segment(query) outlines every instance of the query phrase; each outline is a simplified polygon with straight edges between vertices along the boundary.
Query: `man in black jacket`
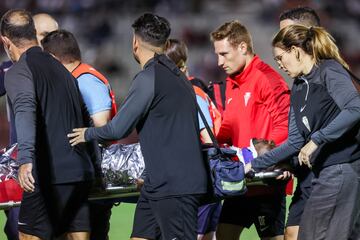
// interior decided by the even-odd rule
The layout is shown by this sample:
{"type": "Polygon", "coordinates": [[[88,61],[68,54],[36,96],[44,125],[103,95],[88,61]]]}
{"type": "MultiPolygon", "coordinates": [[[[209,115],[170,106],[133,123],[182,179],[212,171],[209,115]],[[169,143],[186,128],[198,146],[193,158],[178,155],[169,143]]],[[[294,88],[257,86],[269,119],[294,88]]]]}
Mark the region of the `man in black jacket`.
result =
{"type": "Polygon", "coordinates": [[[89,186],[94,176],[94,169],[91,157],[87,151],[89,146],[84,145],[73,148],[67,142],[66,133],[75,126],[88,126],[89,115],[84,110],[82,101],[73,77],[63,66],[50,55],[42,51],[38,44],[33,19],[29,12],[22,10],[10,10],[3,15],[0,24],[1,38],[6,52],[14,64],[7,72],[5,78],[5,87],[14,112],[18,143],[19,181],[24,191],[19,220],[20,239],[51,239],[52,237],[68,233],[71,239],[88,239],[89,228],[87,198],[89,186]]]}
{"type": "MultiPolygon", "coordinates": [[[[44,35],[52,31],[57,30],[58,24],[56,20],[49,15],[45,13],[40,13],[33,16],[33,18],[37,34],[38,41],[40,42],[44,35]]],[[[19,207],[13,207],[4,211],[7,218],[4,230],[8,239],[9,240],[19,240],[18,233],[18,229],[17,224],[18,226],[19,207]]],[[[8,100],[7,101],[6,107],[8,111],[8,118],[10,131],[9,132],[9,146],[17,142],[14,115],[8,100]]],[[[0,97],[5,96],[6,92],[4,84],[4,79],[5,73],[12,65],[12,61],[4,61],[0,66],[0,97]]]]}
{"type": "Polygon", "coordinates": [[[202,157],[200,146],[199,128],[195,100],[195,95],[191,85],[175,64],[162,53],[167,39],[170,33],[170,27],[167,19],[151,14],[144,14],[136,20],[132,26],[134,30],[133,45],[133,51],[135,59],[141,66],[143,70],[136,75],[125,101],[118,113],[107,125],[99,128],[77,129],[69,136],[73,145],[94,139],[102,140],[121,139],[128,135],[135,127],[138,133],[147,171],[147,174],[136,209],[132,235],[132,239],[158,239],[159,235],[163,239],[196,240],[197,216],[200,196],[207,192],[207,177],[206,164],[202,157]]]}

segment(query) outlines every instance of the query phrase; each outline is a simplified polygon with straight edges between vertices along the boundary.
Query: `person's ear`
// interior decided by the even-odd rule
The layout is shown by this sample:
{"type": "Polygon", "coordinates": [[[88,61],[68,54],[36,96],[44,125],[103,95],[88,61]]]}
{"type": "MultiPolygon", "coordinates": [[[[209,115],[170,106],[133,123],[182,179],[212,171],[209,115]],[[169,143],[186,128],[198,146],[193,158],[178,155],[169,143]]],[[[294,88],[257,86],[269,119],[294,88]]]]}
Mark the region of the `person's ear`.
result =
{"type": "Polygon", "coordinates": [[[293,48],[290,50],[294,51],[295,56],[297,61],[300,62],[300,52],[298,48],[294,46],[290,47],[293,48]]]}
{"type": "Polygon", "coordinates": [[[164,50],[162,51],[165,51],[170,48],[171,44],[170,40],[169,39],[167,40],[166,41],[163,48],[164,50]]]}
{"type": "Polygon", "coordinates": [[[247,43],[243,42],[241,42],[238,47],[240,50],[241,54],[245,56],[247,53],[248,46],[247,43]]]}
{"type": "Polygon", "coordinates": [[[10,39],[5,36],[1,36],[1,39],[5,47],[9,48],[11,43],[10,39]]]}
{"type": "Polygon", "coordinates": [[[133,37],[133,45],[135,45],[135,43],[137,40],[135,34],[133,37]]]}
{"type": "Polygon", "coordinates": [[[137,51],[138,47],[139,49],[139,43],[140,45],[139,40],[134,34],[133,41],[133,50],[136,51],[137,51]]]}
{"type": "Polygon", "coordinates": [[[296,57],[297,61],[301,62],[300,61],[300,53],[298,49],[297,49],[296,53],[296,57]]]}

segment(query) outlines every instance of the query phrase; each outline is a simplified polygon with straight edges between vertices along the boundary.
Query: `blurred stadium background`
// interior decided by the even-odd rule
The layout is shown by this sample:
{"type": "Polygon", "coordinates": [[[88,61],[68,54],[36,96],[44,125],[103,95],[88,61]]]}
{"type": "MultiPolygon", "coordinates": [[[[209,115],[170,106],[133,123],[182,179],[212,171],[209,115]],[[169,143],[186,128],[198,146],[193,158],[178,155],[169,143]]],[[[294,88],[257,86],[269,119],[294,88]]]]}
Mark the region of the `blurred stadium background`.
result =
{"type": "MultiPolygon", "coordinates": [[[[210,32],[225,21],[237,19],[247,26],[252,34],[256,53],[269,64],[277,67],[273,59],[270,45],[272,37],[278,29],[278,16],[283,10],[301,5],[313,7],[319,14],[323,25],[332,33],[340,47],[342,53],[355,72],[360,76],[360,47],[358,43],[360,35],[360,0],[354,0],[286,0],[167,0],[47,0],[0,0],[0,11],[1,15],[11,8],[24,8],[34,13],[45,12],[54,16],[62,27],[74,33],[80,44],[84,62],[90,63],[109,78],[117,96],[119,105],[124,97],[130,85],[131,80],[140,69],[133,59],[131,49],[132,32],[131,25],[135,18],[144,12],[154,12],[169,19],[172,27],[171,37],[183,39],[189,47],[189,63],[190,73],[207,81],[221,81],[226,77],[217,66],[217,61],[209,37],[210,32]]],[[[4,98],[0,98],[0,146],[6,146],[8,129],[4,104],[4,98]]],[[[0,61],[8,60],[1,47],[0,54],[0,61]]],[[[290,85],[291,80],[287,79],[290,85]]]]}
{"type": "MultiPolygon", "coordinates": [[[[278,29],[278,16],[283,10],[298,6],[308,6],[314,8],[320,16],[323,26],[329,30],[335,38],[342,53],[354,72],[360,76],[360,0],[302,0],[157,0],[0,0],[0,15],[12,8],[24,8],[34,13],[45,12],[54,16],[62,28],[73,32],[79,41],[82,52],[83,61],[91,64],[107,76],[110,81],[118,99],[118,105],[123,100],[134,76],[140,69],[132,57],[131,46],[132,34],[131,23],[141,14],[145,12],[153,12],[165,17],[170,21],[172,28],[171,37],[184,40],[189,48],[189,68],[192,75],[199,77],[206,81],[223,81],[226,77],[217,66],[217,59],[213,52],[213,47],[209,39],[209,33],[222,23],[233,19],[237,19],[247,26],[253,37],[255,51],[263,60],[277,68],[276,63],[272,60],[271,39],[278,29]]],[[[124,204],[114,210],[110,239],[127,239],[130,232],[134,205],[124,204]]],[[[6,114],[5,100],[3,96],[0,100],[0,148],[6,146],[8,141],[8,126],[6,114]]],[[[248,235],[244,235],[243,239],[256,239],[254,231],[250,231],[248,235]]],[[[0,61],[8,60],[5,52],[0,47],[0,61]]],[[[286,76],[289,86],[292,81],[286,76]]],[[[0,225],[5,220],[0,216],[0,225]]],[[[0,233],[0,240],[6,237],[0,233]]]]}

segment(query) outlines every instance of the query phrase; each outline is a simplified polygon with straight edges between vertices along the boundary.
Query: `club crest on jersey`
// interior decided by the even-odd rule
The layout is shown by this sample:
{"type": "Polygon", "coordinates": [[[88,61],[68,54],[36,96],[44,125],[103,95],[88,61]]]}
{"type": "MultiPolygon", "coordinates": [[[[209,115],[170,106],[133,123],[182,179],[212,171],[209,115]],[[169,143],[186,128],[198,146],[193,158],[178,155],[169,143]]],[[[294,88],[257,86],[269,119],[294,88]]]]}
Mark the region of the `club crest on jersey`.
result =
{"type": "Polygon", "coordinates": [[[311,132],[311,128],[307,117],[305,116],[303,116],[302,119],[302,121],[305,126],[309,132],[311,132]]]}
{"type": "Polygon", "coordinates": [[[246,107],[251,96],[251,92],[247,92],[244,94],[244,99],[245,105],[246,107]]]}

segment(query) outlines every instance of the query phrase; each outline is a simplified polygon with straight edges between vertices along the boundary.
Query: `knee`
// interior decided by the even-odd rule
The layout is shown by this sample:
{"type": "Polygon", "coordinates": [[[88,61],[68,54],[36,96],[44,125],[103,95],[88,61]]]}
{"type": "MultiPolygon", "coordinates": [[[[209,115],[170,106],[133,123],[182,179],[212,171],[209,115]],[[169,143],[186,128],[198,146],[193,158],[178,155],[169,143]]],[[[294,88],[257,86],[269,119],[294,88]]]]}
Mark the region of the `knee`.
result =
{"type": "Polygon", "coordinates": [[[298,236],[298,230],[299,230],[298,226],[294,226],[292,227],[287,227],[285,230],[285,240],[297,240],[298,236]]]}
{"type": "Polygon", "coordinates": [[[219,240],[235,240],[239,239],[240,236],[243,228],[240,226],[235,225],[231,224],[219,224],[216,231],[216,239],[219,240]]]}
{"type": "Polygon", "coordinates": [[[71,232],[67,234],[67,238],[70,240],[89,240],[90,238],[90,233],[88,232],[71,232]]]}
{"type": "Polygon", "coordinates": [[[26,234],[21,232],[19,232],[19,239],[22,240],[41,240],[41,239],[35,236],[26,234]]]}

